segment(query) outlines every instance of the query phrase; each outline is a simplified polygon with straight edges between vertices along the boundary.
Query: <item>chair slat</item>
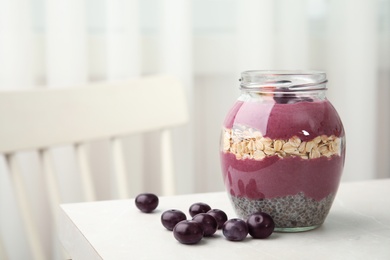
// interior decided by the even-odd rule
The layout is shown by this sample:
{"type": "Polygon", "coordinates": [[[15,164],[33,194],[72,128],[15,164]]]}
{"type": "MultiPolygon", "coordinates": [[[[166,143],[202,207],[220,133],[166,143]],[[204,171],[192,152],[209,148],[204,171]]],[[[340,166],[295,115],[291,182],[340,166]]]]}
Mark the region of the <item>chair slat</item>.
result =
{"type": "MultiPolygon", "coordinates": [[[[53,221],[52,232],[53,236],[57,235],[58,226],[59,222],[59,205],[62,201],[60,193],[60,187],[59,183],[58,178],[53,168],[53,164],[52,155],[50,149],[39,149],[38,154],[40,162],[42,169],[43,176],[45,180],[47,192],[47,196],[49,199],[51,213],[53,221]]],[[[57,245],[62,258],[65,259],[69,259],[67,253],[64,249],[62,245],[58,243],[57,245]]]]}
{"type": "Polygon", "coordinates": [[[52,158],[49,149],[40,149],[38,151],[40,162],[41,163],[43,176],[44,176],[50,204],[51,211],[55,225],[58,223],[58,205],[62,202],[60,194],[60,190],[58,182],[58,178],[57,178],[53,169],[52,158]]]}
{"type": "Polygon", "coordinates": [[[145,135],[141,134],[127,137],[122,139],[124,150],[124,155],[129,157],[124,157],[126,164],[127,175],[128,177],[129,193],[130,197],[134,197],[140,193],[145,192],[145,183],[147,182],[147,178],[145,174],[145,156],[147,157],[145,146],[145,135]]]}
{"type": "Polygon", "coordinates": [[[123,149],[122,140],[119,138],[112,138],[110,141],[111,148],[113,161],[113,166],[114,170],[113,173],[115,180],[115,189],[117,193],[118,198],[121,199],[125,199],[129,198],[128,180],[127,177],[123,155],[123,149]]]}
{"type": "Polygon", "coordinates": [[[93,182],[93,180],[89,164],[87,149],[87,144],[81,143],[79,143],[74,146],[76,156],[76,160],[78,165],[82,187],[84,194],[85,201],[92,201],[96,200],[96,194],[93,182]]]}
{"type": "Polygon", "coordinates": [[[38,230],[36,225],[34,219],[31,208],[31,204],[29,203],[28,198],[23,180],[21,175],[16,156],[15,154],[5,154],[5,159],[7,166],[15,192],[17,201],[19,205],[19,209],[21,213],[22,220],[24,224],[26,232],[27,239],[32,253],[33,259],[46,259],[42,242],[40,238],[38,230]]]}
{"type": "Polygon", "coordinates": [[[161,155],[162,183],[162,187],[163,195],[174,195],[175,193],[175,180],[173,160],[172,141],[171,131],[167,129],[165,129],[161,131],[161,155]]]}

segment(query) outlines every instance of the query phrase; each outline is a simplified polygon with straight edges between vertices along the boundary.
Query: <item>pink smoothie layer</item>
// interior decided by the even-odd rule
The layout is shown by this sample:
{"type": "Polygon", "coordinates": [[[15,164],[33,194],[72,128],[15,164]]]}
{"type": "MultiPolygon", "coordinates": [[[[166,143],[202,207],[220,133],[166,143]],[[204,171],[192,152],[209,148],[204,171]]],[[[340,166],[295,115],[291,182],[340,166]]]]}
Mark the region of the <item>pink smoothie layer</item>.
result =
{"type": "MultiPolygon", "coordinates": [[[[261,160],[247,159],[237,160],[234,154],[221,152],[221,162],[225,185],[232,195],[240,197],[247,197],[251,199],[269,198],[292,195],[302,192],[307,196],[319,201],[330,194],[335,194],[338,187],[344,163],[344,151],[341,156],[335,154],[329,158],[325,156],[313,159],[303,159],[299,157],[290,157],[280,158],[276,156],[267,157],[261,160]]],[[[266,103],[254,102],[237,102],[231,110],[224,123],[224,128],[231,128],[235,125],[243,125],[258,129],[263,135],[272,139],[280,139],[287,140],[296,135],[303,141],[311,140],[320,135],[343,137],[344,133],[343,127],[337,113],[331,104],[327,100],[312,102],[300,102],[292,104],[278,104],[271,102],[266,103]]]]}
{"type": "Polygon", "coordinates": [[[300,102],[292,104],[279,104],[271,102],[264,103],[256,102],[244,102],[240,101],[236,102],[225,120],[224,125],[225,128],[231,128],[235,124],[249,126],[258,129],[263,135],[272,139],[288,139],[295,135],[303,141],[311,140],[317,136],[324,135],[330,136],[333,135],[339,137],[344,135],[342,123],[336,111],[329,101],[325,100],[324,101],[308,102],[300,102]]]}
{"type": "Polygon", "coordinates": [[[344,162],[342,156],[322,157],[308,160],[297,157],[290,157],[282,159],[277,156],[267,157],[261,161],[256,161],[251,159],[237,160],[233,154],[221,152],[223,177],[226,186],[231,195],[239,197],[247,197],[251,199],[255,199],[281,197],[289,195],[294,195],[300,192],[304,192],[307,197],[310,197],[318,201],[324,198],[330,194],[336,194],[344,162]]]}

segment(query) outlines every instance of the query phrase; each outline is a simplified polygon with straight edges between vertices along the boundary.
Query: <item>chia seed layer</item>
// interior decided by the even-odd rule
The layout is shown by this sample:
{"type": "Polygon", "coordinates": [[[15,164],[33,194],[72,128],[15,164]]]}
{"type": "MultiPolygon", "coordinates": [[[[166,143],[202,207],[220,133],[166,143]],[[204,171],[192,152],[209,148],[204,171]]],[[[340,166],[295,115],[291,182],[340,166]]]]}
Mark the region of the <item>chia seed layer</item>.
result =
{"type": "Polygon", "coordinates": [[[330,194],[326,197],[319,201],[309,197],[305,197],[305,193],[301,192],[295,195],[290,195],[282,197],[255,199],[249,199],[245,197],[238,197],[231,195],[232,204],[238,216],[245,219],[251,214],[260,211],[270,214],[273,218],[276,228],[286,228],[305,227],[318,226],[322,224],[328,214],[334,199],[334,194],[330,194]]]}

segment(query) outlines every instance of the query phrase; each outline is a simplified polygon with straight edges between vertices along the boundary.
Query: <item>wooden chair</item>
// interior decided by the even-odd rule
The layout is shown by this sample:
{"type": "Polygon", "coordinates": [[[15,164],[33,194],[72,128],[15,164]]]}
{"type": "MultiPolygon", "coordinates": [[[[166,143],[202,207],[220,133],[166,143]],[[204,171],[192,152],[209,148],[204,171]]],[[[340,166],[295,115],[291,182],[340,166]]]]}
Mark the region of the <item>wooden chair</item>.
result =
{"type": "Polygon", "coordinates": [[[61,202],[59,191],[59,184],[56,179],[49,154],[50,148],[58,145],[67,144],[73,145],[78,161],[80,175],[86,201],[96,200],[96,193],[93,184],[87,158],[86,145],[90,141],[102,139],[109,139],[114,165],[117,188],[120,198],[128,198],[128,191],[126,173],[122,151],[121,138],[127,135],[158,130],[161,134],[162,191],[164,195],[174,194],[175,190],[174,176],[172,160],[170,128],[183,124],[189,121],[184,92],[178,81],[171,77],[165,76],[151,76],[127,81],[96,83],[65,88],[40,89],[17,91],[0,91],[0,154],[4,155],[6,163],[17,199],[25,226],[26,234],[34,259],[45,259],[42,244],[39,240],[38,230],[32,215],[28,196],[21,177],[16,153],[27,150],[37,150],[44,174],[54,220],[56,222],[58,206],[61,202]]]}

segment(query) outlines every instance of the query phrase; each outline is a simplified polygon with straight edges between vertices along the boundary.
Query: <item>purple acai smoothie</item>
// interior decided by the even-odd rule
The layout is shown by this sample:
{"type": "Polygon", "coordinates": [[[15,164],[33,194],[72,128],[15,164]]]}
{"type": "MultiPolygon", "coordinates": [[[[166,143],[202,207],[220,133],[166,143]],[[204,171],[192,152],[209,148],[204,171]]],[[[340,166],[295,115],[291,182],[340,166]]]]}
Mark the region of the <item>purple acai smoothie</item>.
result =
{"type": "Polygon", "coordinates": [[[325,99],[280,104],[273,101],[261,102],[255,101],[237,101],[227,116],[224,123],[221,144],[221,163],[224,181],[236,211],[239,216],[245,219],[252,213],[258,211],[264,211],[270,214],[274,219],[277,230],[299,227],[311,229],[322,224],[330,208],[337,191],[344,163],[344,131],[342,123],[336,111],[329,101],[325,99]]]}

